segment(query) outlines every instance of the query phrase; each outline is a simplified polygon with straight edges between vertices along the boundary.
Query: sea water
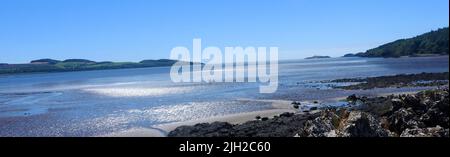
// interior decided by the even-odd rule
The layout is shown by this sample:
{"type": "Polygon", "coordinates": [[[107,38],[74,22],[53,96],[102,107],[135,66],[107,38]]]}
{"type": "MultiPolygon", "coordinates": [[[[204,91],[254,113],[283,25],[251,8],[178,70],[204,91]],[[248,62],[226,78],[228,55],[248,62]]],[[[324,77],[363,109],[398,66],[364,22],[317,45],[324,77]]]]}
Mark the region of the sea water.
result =
{"type": "MultiPolygon", "coordinates": [[[[170,77],[170,67],[163,67],[72,72],[0,75],[0,136],[96,136],[138,127],[148,127],[153,125],[190,120],[237,113],[270,109],[272,104],[256,101],[248,101],[254,99],[269,99],[301,101],[306,100],[326,100],[330,98],[349,96],[354,91],[348,91],[324,88],[319,81],[345,78],[364,77],[426,72],[448,72],[448,56],[440,57],[406,58],[389,59],[377,58],[359,58],[355,57],[305,60],[293,60],[279,61],[279,86],[277,92],[270,94],[260,94],[258,83],[172,83],[170,77]]],[[[403,89],[384,89],[361,91],[366,94],[381,92],[392,92],[418,89],[401,88],[403,89]]]]}

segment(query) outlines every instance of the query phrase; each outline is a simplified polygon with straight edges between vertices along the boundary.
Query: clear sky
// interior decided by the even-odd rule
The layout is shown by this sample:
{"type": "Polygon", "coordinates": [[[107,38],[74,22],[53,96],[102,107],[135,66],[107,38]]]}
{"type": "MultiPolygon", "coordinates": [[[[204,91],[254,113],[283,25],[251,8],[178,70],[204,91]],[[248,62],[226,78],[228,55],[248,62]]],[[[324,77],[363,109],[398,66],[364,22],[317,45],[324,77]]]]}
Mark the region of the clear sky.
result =
{"type": "Polygon", "coordinates": [[[280,59],[293,59],[316,55],[340,56],[346,53],[353,53],[366,50],[400,38],[407,38],[449,25],[449,0],[443,0],[254,0],[0,0],[0,62],[13,63],[27,62],[33,59],[48,58],[60,59],[75,58],[82,58],[100,61],[139,61],[145,59],[168,58],[171,49],[176,46],[192,47],[192,38],[202,38],[203,46],[217,46],[222,48],[226,46],[278,46],[280,59]]]}

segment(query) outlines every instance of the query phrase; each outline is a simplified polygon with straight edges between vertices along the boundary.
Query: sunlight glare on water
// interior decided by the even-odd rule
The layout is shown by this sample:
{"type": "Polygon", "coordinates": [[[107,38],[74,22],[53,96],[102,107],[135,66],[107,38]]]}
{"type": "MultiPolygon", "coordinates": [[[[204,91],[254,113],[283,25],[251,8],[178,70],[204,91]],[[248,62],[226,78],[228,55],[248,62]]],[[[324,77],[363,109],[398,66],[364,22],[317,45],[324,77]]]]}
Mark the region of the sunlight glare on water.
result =
{"type": "Polygon", "coordinates": [[[170,94],[180,94],[188,92],[192,90],[192,88],[186,87],[170,87],[150,88],[144,88],[130,87],[126,87],[120,88],[114,87],[112,88],[93,88],[83,89],[84,91],[96,94],[113,97],[134,97],[155,96],[160,96],[170,94]]]}

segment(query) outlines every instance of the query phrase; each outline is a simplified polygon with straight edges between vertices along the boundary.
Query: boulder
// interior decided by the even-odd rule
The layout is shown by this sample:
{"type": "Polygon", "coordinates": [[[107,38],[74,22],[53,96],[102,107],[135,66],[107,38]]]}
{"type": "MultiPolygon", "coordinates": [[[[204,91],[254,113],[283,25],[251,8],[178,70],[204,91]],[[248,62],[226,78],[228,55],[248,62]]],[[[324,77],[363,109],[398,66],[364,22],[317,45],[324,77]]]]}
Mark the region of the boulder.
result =
{"type": "Polygon", "coordinates": [[[334,110],[323,110],[325,111],[321,111],[320,116],[312,120],[308,120],[305,124],[300,135],[300,136],[305,137],[334,137],[337,135],[335,130],[339,124],[340,118],[336,113],[334,110]]]}
{"type": "Polygon", "coordinates": [[[389,136],[389,132],[382,128],[378,120],[368,113],[359,111],[335,110],[326,110],[321,112],[321,116],[318,117],[313,120],[309,120],[306,122],[304,127],[299,135],[305,137],[385,137],[389,136]]]}
{"type": "Polygon", "coordinates": [[[448,98],[444,99],[446,100],[440,101],[432,105],[420,118],[420,119],[426,126],[430,126],[431,127],[439,125],[448,129],[450,121],[449,118],[449,105],[448,98]]]}
{"type": "Polygon", "coordinates": [[[294,115],[294,113],[286,112],[281,114],[280,113],[280,117],[290,117],[294,115]]]}
{"type": "Polygon", "coordinates": [[[342,131],[340,131],[340,136],[345,137],[386,137],[388,136],[388,132],[382,128],[379,121],[371,115],[365,112],[355,111],[351,111],[347,119],[343,122],[342,131]]]}
{"type": "Polygon", "coordinates": [[[197,124],[193,126],[181,126],[172,131],[167,135],[170,137],[214,137],[225,136],[230,133],[232,128],[233,128],[233,125],[225,122],[215,122],[210,124],[206,123],[203,123],[197,124]]]}
{"type": "Polygon", "coordinates": [[[401,134],[403,130],[407,129],[408,128],[413,128],[417,127],[419,122],[418,121],[414,112],[411,111],[411,109],[408,109],[402,108],[397,111],[395,111],[392,115],[388,116],[387,120],[389,124],[389,130],[390,130],[398,134],[401,134]]]}

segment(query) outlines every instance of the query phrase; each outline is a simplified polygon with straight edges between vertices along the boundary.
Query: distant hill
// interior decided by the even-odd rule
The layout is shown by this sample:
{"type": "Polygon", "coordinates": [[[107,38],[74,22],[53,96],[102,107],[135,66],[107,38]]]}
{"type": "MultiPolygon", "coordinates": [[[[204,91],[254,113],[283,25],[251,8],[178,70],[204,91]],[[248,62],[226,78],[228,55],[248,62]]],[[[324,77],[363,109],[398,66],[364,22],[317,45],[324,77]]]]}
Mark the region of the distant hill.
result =
{"type": "Polygon", "coordinates": [[[315,59],[328,58],[332,58],[329,56],[319,56],[315,55],[315,56],[304,58],[307,59],[315,59]]]}
{"type": "MultiPolygon", "coordinates": [[[[446,27],[417,36],[412,38],[406,39],[402,39],[389,43],[385,44],[373,49],[367,50],[366,52],[354,54],[353,56],[364,57],[392,57],[411,56],[413,57],[418,56],[441,55],[449,55],[449,29],[450,28],[446,27]]],[[[348,54],[343,57],[352,57],[352,55],[348,54]]]]}
{"type": "Polygon", "coordinates": [[[177,62],[176,60],[161,59],[159,60],[144,60],[138,63],[132,62],[113,62],[107,61],[101,62],[97,62],[84,59],[69,59],[62,61],[51,59],[41,59],[37,60],[33,60],[28,64],[0,64],[0,74],[30,73],[31,72],[58,72],[77,71],[96,70],[115,69],[134,68],[157,67],[166,66],[170,66],[177,62]]]}

